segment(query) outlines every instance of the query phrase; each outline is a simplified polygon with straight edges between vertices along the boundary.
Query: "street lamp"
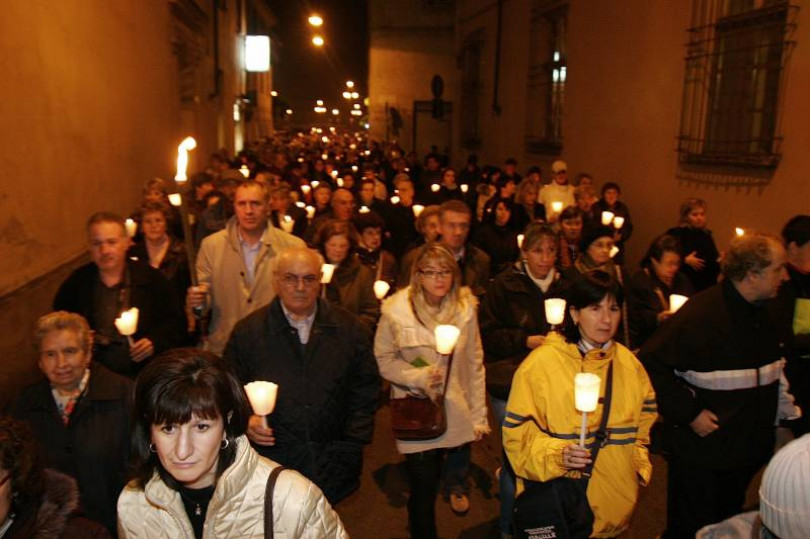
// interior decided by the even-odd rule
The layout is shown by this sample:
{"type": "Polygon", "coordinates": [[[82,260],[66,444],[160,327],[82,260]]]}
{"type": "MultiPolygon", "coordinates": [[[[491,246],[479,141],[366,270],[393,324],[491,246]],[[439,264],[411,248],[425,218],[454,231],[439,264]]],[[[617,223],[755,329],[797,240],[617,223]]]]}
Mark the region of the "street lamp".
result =
{"type": "Polygon", "coordinates": [[[317,35],[312,38],[312,43],[317,47],[322,47],[324,44],[324,38],[319,35],[317,35]]]}
{"type": "Polygon", "coordinates": [[[312,14],[308,19],[308,21],[310,25],[315,27],[319,27],[323,25],[323,18],[316,14],[312,14]]]}

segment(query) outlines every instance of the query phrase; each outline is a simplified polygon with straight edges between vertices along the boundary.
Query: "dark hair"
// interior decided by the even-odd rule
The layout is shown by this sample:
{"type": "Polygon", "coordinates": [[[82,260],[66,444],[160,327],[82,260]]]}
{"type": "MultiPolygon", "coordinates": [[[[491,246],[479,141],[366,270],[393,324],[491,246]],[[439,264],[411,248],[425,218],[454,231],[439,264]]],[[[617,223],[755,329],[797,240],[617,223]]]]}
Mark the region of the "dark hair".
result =
{"type": "Polygon", "coordinates": [[[459,200],[452,199],[447,201],[443,203],[439,206],[439,214],[441,219],[446,212],[452,212],[464,214],[470,216],[472,215],[470,208],[463,202],[459,200]]]}
{"type": "Polygon", "coordinates": [[[511,198],[503,198],[496,194],[492,200],[491,209],[484,217],[484,222],[495,225],[496,221],[496,210],[498,205],[501,204],[510,212],[510,217],[505,226],[511,226],[514,220],[514,204],[511,198]]]}
{"type": "Polygon", "coordinates": [[[354,216],[352,220],[357,232],[361,234],[368,228],[380,228],[381,230],[385,228],[385,224],[382,218],[376,212],[368,212],[366,213],[360,213],[354,216]]]}
{"type": "Polygon", "coordinates": [[[784,227],[782,231],[782,237],[786,246],[792,243],[796,243],[797,247],[801,247],[810,241],[810,215],[797,215],[790,219],[784,227]]]}
{"type": "Polygon", "coordinates": [[[510,157],[505,160],[505,165],[517,165],[517,161],[514,157],[510,157]]]}
{"type": "Polygon", "coordinates": [[[641,262],[641,267],[650,267],[652,258],[659,263],[665,252],[674,252],[680,256],[681,254],[681,245],[679,240],[674,236],[663,234],[654,239],[650,245],[644,257],[641,262]]]}
{"type": "Polygon", "coordinates": [[[162,202],[147,202],[140,205],[139,211],[141,215],[141,220],[143,216],[149,213],[161,213],[166,221],[168,222],[171,220],[171,216],[169,206],[162,202]]]}
{"type": "Polygon", "coordinates": [[[541,168],[535,165],[536,166],[531,166],[527,171],[526,175],[528,176],[535,173],[540,174],[542,174],[541,168]]]}
{"type": "MultiPolygon", "coordinates": [[[[192,176],[189,180],[191,185],[195,188],[197,188],[205,184],[209,183],[213,184],[214,180],[213,176],[211,174],[204,172],[198,172],[192,176]]],[[[217,157],[221,159],[218,155],[217,157]]]]}
{"type": "Polygon", "coordinates": [[[601,196],[602,194],[603,198],[607,190],[612,190],[610,189],[616,190],[618,194],[621,194],[621,190],[618,184],[614,182],[606,182],[606,183],[602,185],[601,192],[601,196]]]}
{"type": "Polygon", "coordinates": [[[116,213],[105,211],[100,211],[91,215],[86,224],[86,231],[88,235],[92,226],[103,223],[111,223],[119,225],[123,234],[126,235],[126,227],[124,218],[120,215],[116,213]]]}
{"type": "Polygon", "coordinates": [[[593,176],[588,173],[584,172],[578,174],[575,179],[575,184],[579,185],[582,179],[587,178],[593,180],[593,176]]]}
{"type": "Polygon", "coordinates": [[[233,462],[236,455],[236,438],[246,433],[251,410],[242,386],[226,362],[212,353],[194,348],[179,348],[164,352],[146,365],[137,378],[134,391],[132,449],[134,464],[133,476],[137,485],[142,489],[156,470],[165,484],[174,489],[180,485],[162,466],[156,453],[150,451],[152,425],[188,423],[193,415],[208,419],[223,418],[228,446],[221,451],[216,473],[217,479],[233,462]]]}
{"type": "Polygon", "coordinates": [[[15,495],[10,499],[13,512],[21,512],[26,508],[37,503],[44,490],[43,470],[38,449],[34,441],[34,436],[27,424],[8,417],[0,418],[0,467],[10,474],[11,492],[15,495]]]}
{"type": "Polygon", "coordinates": [[[325,256],[325,244],[333,237],[343,235],[348,239],[352,252],[357,246],[358,242],[357,233],[353,224],[348,221],[343,221],[336,219],[330,219],[324,223],[316,235],[315,244],[319,252],[325,256]]]}
{"type": "Polygon", "coordinates": [[[568,206],[560,213],[559,220],[561,222],[567,220],[579,218],[583,218],[583,213],[581,209],[577,206],[568,206]]]}
{"type": "MultiPolygon", "coordinates": [[[[607,296],[613,297],[620,307],[623,303],[623,291],[620,283],[608,273],[600,270],[592,270],[583,273],[575,278],[566,291],[567,310],[573,309],[580,310],[589,306],[600,303],[607,296]]],[[[578,328],[566,312],[566,324],[562,332],[568,342],[575,343],[581,339],[578,328]]]]}

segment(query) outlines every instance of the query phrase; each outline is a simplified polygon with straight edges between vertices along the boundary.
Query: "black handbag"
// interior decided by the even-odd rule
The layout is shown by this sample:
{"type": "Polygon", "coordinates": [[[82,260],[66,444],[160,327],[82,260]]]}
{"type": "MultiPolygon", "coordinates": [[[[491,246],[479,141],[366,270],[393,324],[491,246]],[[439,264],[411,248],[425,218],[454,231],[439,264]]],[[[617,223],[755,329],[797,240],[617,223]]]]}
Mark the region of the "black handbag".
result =
{"type": "Polygon", "coordinates": [[[594,517],[586,496],[588,483],[600,449],[604,446],[608,438],[607,425],[610,409],[612,392],[613,362],[611,361],[608,371],[602,416],[594,445],[591,449],[592,463],[583,470],[580,478],[559,477],[548,481],[537,481],[523,480],[524,489],[515,500],[513,508],[513,518],[514,538],[519,539],[586,539],[592,536],[594,517]]]}

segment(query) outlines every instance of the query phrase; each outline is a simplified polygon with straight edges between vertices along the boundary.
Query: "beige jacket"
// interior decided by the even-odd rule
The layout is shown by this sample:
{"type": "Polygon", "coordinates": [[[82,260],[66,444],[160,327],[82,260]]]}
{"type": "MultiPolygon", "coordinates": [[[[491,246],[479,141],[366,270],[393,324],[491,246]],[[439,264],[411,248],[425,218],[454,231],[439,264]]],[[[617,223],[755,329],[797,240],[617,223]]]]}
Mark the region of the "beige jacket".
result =
{"type": "Polygon", "coordinates": [[[276,292],[273,281],[271,262],[280,252],[289,247],[306,247],[301,239],[274,227],[269,221],[261,240],[262,245],[255,261],[254,281],[248,284],[248,275],[244,260],[238,235],[236,218],[232,217],[225,229],[206,237],[203,241],[197,258],[196,269],[199,283],[209,286],[209,294],[208,298],[211,315],[208,340],[206,346],[209,351],[221,356],[231,331],[237,322],[255,310],[269,303],[274,297],[276,292]]]}
{"type": "MultiPolygon", "coordinates": [[[[264,538],[264,494],[269,473],[279,464],[259,456],[250,446],[246,437],[242,436],[237,441],[237,453],[235,461],[219,478],[207,511],[203,534],[204,539],[239,538],[264,538]]],[[[310,538],[349,538],[339,518],[317,486],[294,470],[285,470],[278,476],[273,495],[273,530],[275,539],[310,538]]],[[[178,491],[168,488],[156,473],[143,490],[131,484],[124,488],[118,500],[118,530],[120,538],[193,538],[194,534],[178,491]]]]}
{"type": "MultiPolygon", "coordinates": [[[[461,331],[455,350],[448,386],[445,396],[447,430],[443,435],[433,440],[419,441],[396,441],[399,453],[408,454],[432,449],[457,447],[475,439],[475,429],[488,430],[483,352],[476,313],[476,301],[467,287],[462,287],[463,302],[455,324],[461,331]]],[[[381,375],[391,382],[391,398],[397,398],[409,394],[424,394],[427,383],[428,367],[414,367],[411,362],[436,364],[435,339],[434,334],[418,322],[411,308],[408,287],[398,292],[383,303],[382,316],[376,333],[374,349],[381,375]]]]}

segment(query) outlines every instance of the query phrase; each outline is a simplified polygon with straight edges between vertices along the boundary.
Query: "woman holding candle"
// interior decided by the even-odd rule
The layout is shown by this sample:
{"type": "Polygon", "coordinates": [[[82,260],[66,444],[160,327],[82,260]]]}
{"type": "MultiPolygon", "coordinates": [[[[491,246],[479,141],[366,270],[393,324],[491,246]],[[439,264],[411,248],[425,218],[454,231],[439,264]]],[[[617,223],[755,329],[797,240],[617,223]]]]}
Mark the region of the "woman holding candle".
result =
{"type": "Polygon", "coordinates": [[[353,223],[359,235],[359,245],[357,251],[358,258],[362,264],[370,269],[375,274],[375,282],[381,280],[387,282],[392,288],[396,284],[398,275],[396,259],[390,252],[382,247],[383,232],[385,224],[382,218],[373,212],[358,214],[353,217],[353,223]]]}
{"type": "Polygon", "coordinates": [[[601,218],[603,212],[609,212],[613,214],[614,218],[612,222],[608,223],[602,223],[614,227],[614,243],[620,249],[616,256],[615,260],[617,264],[622,264],[624,259],[623,252],[623,247],[626,241],[631,237],[633,230],[633,223],[627,205],[620,200],[621,190],[618,184],[614,182],[607,182],[602,186],[601,193],[601,198],[593,205],[592,210],[594,216],[597,221],[601,218]]]}
{"type": "Polygon", "coordinates": [[[356,254],[357,244],[357,234],[351,222],[330,220],[323,225],[316,238],[316,245],[327,263],[336,266],[333,276],[325,286],[326,299],[358,316],[367,328],[373,330],[379,317],[379,303],[374,295],[373,284],[376,279],[373,271],[362,264],[356,254]]]}
{"type": "Polygon", "coordinates": [[[594,517],[593,529],[585,537],[615,537],[626,531],[638,497],[638,486],[649,483],[652,469],[647,449],[650,429],[657,416],[654,393],[645,369],[630,351],[613,340],[621,317],[622,292],[620,285],[605,272],[593,271],[571,284],[567,297],[572,324],[566,328],[564,337],[552,332],[546,337],[544,345],[532,352],[515,373],[502,431],[504,447],[518,479],[518,497],[526,487],[526,481],[546,482],[563,477],[573,481],[579,496],[586,496],[594,517]],[[606,424],[607,436],[595,462],[590,458],[597,444],[595,434],[602,422],[604,406],[599,404],[595,412],[587,414],[586,448],[572,442],[580,438],[582,414],[575,408],[574,379],[577,372],[595,373],[601,380],[600,395],[605,396],[610,369],[612,370],[611,403],[606,424]],[[590,472],[590,479],[585,484],[583,471],[590,472]]]}
{"type": "Polygon", "coordinates": [[[447,430],[437,438],[423,441],[397,441],[397,450],[406,457],[405,465],[410,487],[408,510],[411,537],[421,539],[437,538],[435,504],[440,475],[444,475],[444,485],[455,512],[463,514],[468,510],[467,477],[470,459],[470,442],[480,440],[488,431],[482,346],[478,330],[475,299],[467,286],[462,288],[459,268],[450,250],[433,242],[422,247],[413,264],[410,285],[386,300],[375,341],[375,354],[383,377],[391,382],[391,397],[396,398],[410,395],[434,397],[443,392],[447,430]],[[436,352],[435,327],[444,324],[454,325],[461,330],[452,359],[447,387],[443,388],[447,366],[436,352]]]}
{"type": "Polygon", "coordinates": [[[129,456],[131,381],[92,361],[92,333],[86,320],[78,314],[59,311],[45,315],[37,321],[34,336],[39,354],[38,366],[45,378],[26,388],[12,406],[11,413],[15,418],[27,423],[40,447],[46,466],[71,476],[76,480],[82,504],[89,517],[102,523],[111,531],[116,530],[115,498],[125,483],[124,476],[129,456]]]}
{"type": "Polygon", "coordinates": [[[680,244],[673,236],[663,235],[653,240],[641,264],[641,268],[628,282],[628,307],[630,336],[633,349],[639,349],[653,333],[673,312],[670,306],[670,294],[677,294],[688,297],[692,295],[693,289],[689,279],[679,271],[681,263],[680,244]]]}
{"type": "MultiPolygon", "coordinates": [[[[118,498],[119,536],[123,538],[136,537],[264,537],[265,491],[269,475],[279,464],[259,456],[251,447],[245,435],[250,411],[243,389],[223,360],[207,352],[188,348],[169,351],[156,358],[139,376],[135,389],[135,419],[132,444],[135,457],[134,478],[118,498]]],[[[338,516],[315,485],[294,470],[285,470],[277,476],[272,498],[273,530],[277,537],[338,538],[348,537],[338,516]]]]}
{"type": "Polygon", "coordinates": [[[690,197],[681,206],[678,226],[668,230],[667,234],[675,237],[681,242],[682,271],[690,280],[696,293],[716,284],[720,273],[719,252],[714,241],[711,231],[706,228],[706,219],[707,203],[702,199],[690,197]]]}

